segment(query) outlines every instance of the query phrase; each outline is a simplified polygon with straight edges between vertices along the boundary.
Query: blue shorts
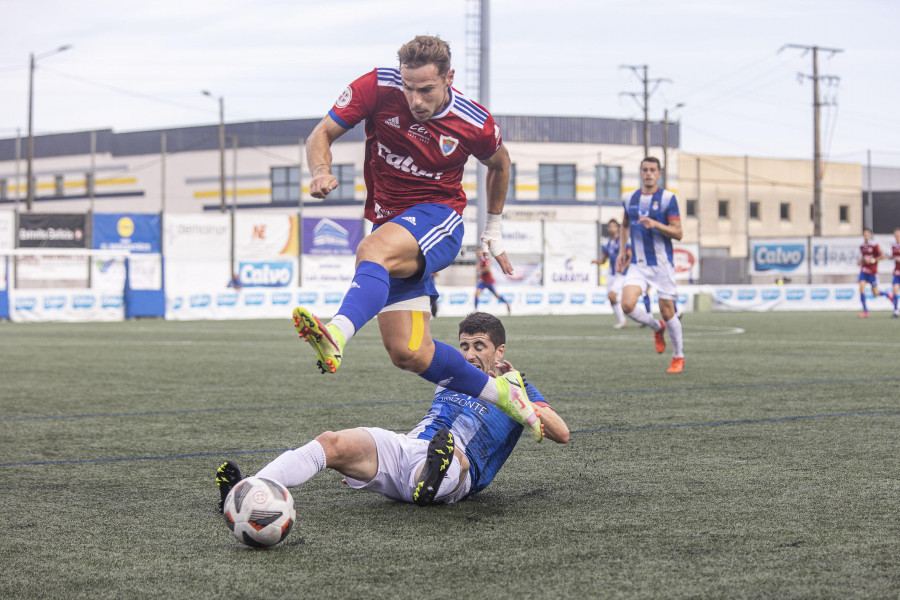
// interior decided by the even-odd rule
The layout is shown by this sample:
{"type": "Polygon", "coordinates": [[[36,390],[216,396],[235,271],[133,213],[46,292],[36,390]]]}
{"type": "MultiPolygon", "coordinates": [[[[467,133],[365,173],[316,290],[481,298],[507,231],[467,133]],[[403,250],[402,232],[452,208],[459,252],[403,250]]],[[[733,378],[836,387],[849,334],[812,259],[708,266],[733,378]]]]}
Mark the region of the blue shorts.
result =
{"type": "Polygon", "coordinates": [[[406,279],[391,278],[386,306],[399,302],[427,295],[435,298],[439,295],[431,275],[440,271],[452,264],[459,254],[461,248],[464,228],[461,216],[448,206],[441,204],[425,203],[410,208],[389,221],[405,228],[414,236],[425,258],[425,267],[423,272],[406,279]]]}
{"type": "Polygon", "coordinates": [[[879,283],[877,275],[873,274],[868,274],[861,272],[859,276],[859,282],[866,282],[870,284],[874,288],[879,287],[879,283]]]}
{"type": "Polygon", "coordinates": [[[476,285],[476,291],[478,291],[486,289],[490,291],[496,295],[499,295],[494,288],[493,284],[486,283],[482,281],[478,281],[476,285]]]}
{"type": "Polygon", "coordinates": [[[900,275],[894,274],[892,280],[892,285],[897,286],[895,285],[900,285],[900,275]]]}

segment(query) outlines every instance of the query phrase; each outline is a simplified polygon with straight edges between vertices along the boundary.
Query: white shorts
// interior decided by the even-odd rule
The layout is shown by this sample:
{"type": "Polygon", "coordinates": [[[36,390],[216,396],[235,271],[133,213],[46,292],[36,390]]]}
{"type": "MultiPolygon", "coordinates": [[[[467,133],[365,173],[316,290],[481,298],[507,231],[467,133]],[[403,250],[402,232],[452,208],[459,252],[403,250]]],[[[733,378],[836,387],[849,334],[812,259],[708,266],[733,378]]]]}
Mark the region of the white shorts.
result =
{"type": "MultiPolygon", "coordinates": [[[[368,483],[347,477],[343,479],[352,489],[362,489],[380,494],[391,499],[412,503],[412,495],[416,484],[415,477],[418,467],[425,461],[430,440],[421,439],[375,427],[360,428],[369,433],[375,441],[378,455],[377,475],[368,483]]],[[[458,501],[465,497],[471,487],[471,477],[467,474],[465,481],[454,492],[434,498],[436,502],[450,504],[458,501]]],[[[459,481],[461,469],[459,460],[453,460],[445,477],[451,481],[459,481]]]]}
{"type": "Polygon", "coordinates": [[[619,300],[624,286],[625,276],[620,274],[609,274],[607,278],[606,286],[608,295],[614,292],[619,300]]]}
{"type": "Polygon", "coordinates": [[[643,293],[647,292],[649,286],[656,288],[658,299],[677,300],[677,292],[675,280],[674,266],[669,263],[651,266],[632,263],[624,277],[624,286],[635,286],[640,287],[643,293]]]}

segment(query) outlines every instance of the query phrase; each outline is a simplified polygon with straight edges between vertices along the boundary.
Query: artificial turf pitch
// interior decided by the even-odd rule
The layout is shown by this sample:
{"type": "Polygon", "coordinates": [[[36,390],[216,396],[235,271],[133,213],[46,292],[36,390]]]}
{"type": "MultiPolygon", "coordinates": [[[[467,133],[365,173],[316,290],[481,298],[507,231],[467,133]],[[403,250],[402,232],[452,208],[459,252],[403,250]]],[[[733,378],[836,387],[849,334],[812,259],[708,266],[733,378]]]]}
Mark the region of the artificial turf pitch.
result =
{"type": "MultiPolygon", "coordinates": [[[[709,313],[685,315],[686,370],[681,376],[665,374],[671,354],[656,355],[648,329],[612,330],[611,316],[507,317],[508,358],[539,388],[573,431],[569,445],[535,444],[526,435],[496,479],[483,493],[456,505],[419,508],[344,487],[337,472],[326,471],[293,492],[299,520],[285,542],[267,551],[252,550],[235,541],[215,509],[214,470],[227,457],[252,474],[282,451],[303,444],[323,431],[366,425],[407,432],[426,411],[434,386],[391,365],[373,323],[351,341],[337,375],[320,375],[310,350],[297,339],[289,317],[275,321],[185,322],[142,321],[102,324],[0,324],[0,504],[6,513],[0,542],[1,598],[434,598],[658,597],[675,598],[896,598],[900,593],[900,322],[881,312],[859,321],[853,313],[709,313]]],[[[453,342],[458,318],[433,321],[434,338],[453,342]]]]}

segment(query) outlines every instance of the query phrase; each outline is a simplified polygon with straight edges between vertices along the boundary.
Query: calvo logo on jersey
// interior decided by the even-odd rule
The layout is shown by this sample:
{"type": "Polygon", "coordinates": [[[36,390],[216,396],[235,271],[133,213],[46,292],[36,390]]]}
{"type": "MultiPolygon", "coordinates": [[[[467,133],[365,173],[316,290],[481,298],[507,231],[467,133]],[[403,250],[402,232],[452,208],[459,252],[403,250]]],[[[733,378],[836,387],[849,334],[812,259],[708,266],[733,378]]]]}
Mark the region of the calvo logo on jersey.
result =
{"type": "Polygon", "coordinates": [[[755,271],[762,271],[774,270],[787,272],[796,270],[805,260],[806,248],[804,244],[761,244],[755,248],[753,257],[755,271]]]}
{"type": "Polygon", "coordinates": [[[440,135],[440,149],[442,153],[445,157],[450,155],[457,147],[459,143],[459,140],[450,136],[440,135]]]}

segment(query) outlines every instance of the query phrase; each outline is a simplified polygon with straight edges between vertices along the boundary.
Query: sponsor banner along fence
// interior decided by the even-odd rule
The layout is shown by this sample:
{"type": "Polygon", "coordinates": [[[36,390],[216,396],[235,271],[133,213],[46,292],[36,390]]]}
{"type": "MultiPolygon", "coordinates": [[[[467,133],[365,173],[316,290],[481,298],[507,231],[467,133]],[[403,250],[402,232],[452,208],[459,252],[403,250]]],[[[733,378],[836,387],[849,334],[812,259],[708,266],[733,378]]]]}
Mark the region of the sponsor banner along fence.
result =
{"type": "Polygon", "coordinates": [[[121,289],[118,293],[89,289],[80,290],[66,289],[47,289],[45,290],[9,290],[9,298],[8,317],[14,322],[90,322],[121,321],[125,319],[125,303],[121,289]]]}
{"type": "Polygon", "coordinates": [[[299,237],[297,221],[297,216],[288,214],[237,213],[235,217],[235,231],[234,235],[235,255],[238,259],[267,259],[286,256],[297,257],[299,247],[299,237]]]}
{"type": "MultiPolygon", "coordinates": [[[[818,275],[854,275],[859,273],[860,246],[864,240],[859,237],[768,238],[751,239],[749,269],[751,275],[793,276],[818,275]]],[[[889,250],[893,239],[880,239],[881,251],[889,250]]]]}

